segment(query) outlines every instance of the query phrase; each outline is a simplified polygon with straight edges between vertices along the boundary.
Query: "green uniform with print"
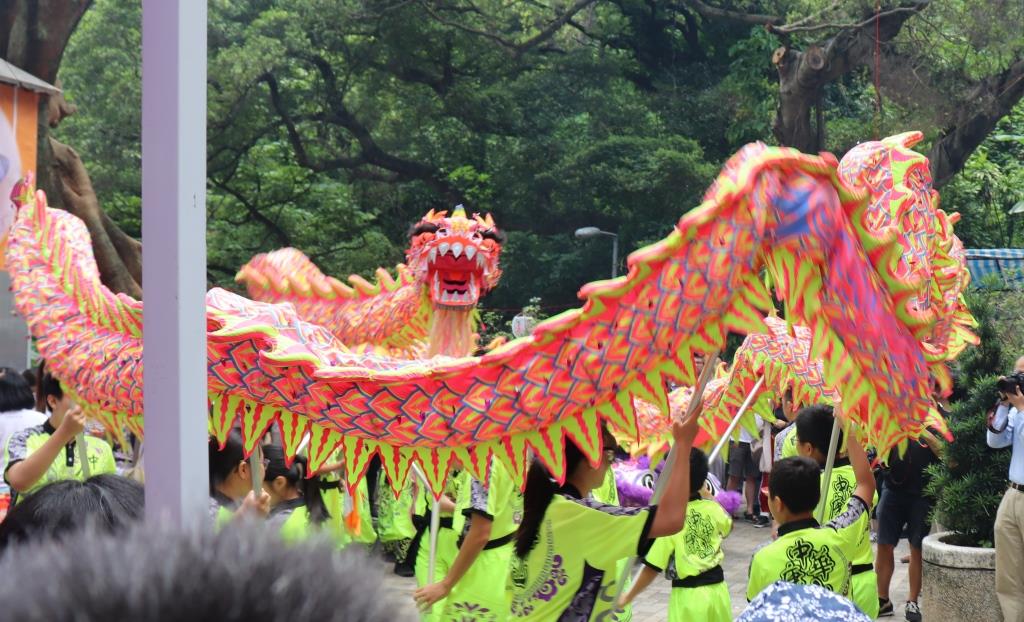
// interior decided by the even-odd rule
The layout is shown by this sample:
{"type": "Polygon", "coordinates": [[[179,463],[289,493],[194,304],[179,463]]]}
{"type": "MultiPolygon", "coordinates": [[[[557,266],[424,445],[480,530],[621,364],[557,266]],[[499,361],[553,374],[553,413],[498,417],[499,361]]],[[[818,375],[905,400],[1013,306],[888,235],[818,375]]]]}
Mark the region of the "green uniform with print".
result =
{"type": "Polygon", "coordinates": [[[813,518],[789,522],[779,527],[777,539],[755,553],[751,563],[746,597],[751,601],[761,590],[778,580],[799,584],[813,584],[825,587],[842,596],[849,597],[851,592],[851,575],[852,561],[858,553],[862,526],[858,521],[869,513],[867,503],[858,497],[852,495],[844,513],[822,527],[813,518]]]}
{"type": "Polygon", "coordinates": [[[604,504],[590,498],[580,498],[579,492],[570,485],[565,485],[552,499],[546,510],[540,526],[536,543],[522,563],[522,581],[518,583],[512,600],[511,615],[512,619],[545,621],[563,619],[587,621],[615,620],[620,561],[626,558],[645,555],[651,543],[648,534],[654,514],[654,508],[623,508],[604,504]]]}
{"type": "Polygon", "coordinates": [[[659,572],[663,572],[672,583],[668,618],[669,622],[685,622],[695,620],[714,622],[730,622],[733,618],[730,596],[721,564],[724,558],[721,542],[732,530],[732,520],[718,502],[698,498],[689,500],[684,529],[677,534],[657,539],[644,559],[645,565],[659,572]]]}
{"type": "MultiPolygon", "coordinates": [[[[613,469],[609,468],[606,472],[605,478],[601,486],[592,490],[591,495],[594,499],[607,505],[616,506],[620,505],[616,482],[613,469]]],[[[614,622],[631,622],[632,618],[632,603],[621,610],[617,611],[610,620],[614,622]]],[[[620,560],[617,571],[619,577],[627,576],[626,575],[629,558],[620,560]]]]}
{"type": "Polygon", "coordinates": [[[377,537],[374,527],[367,486],[365,478],[361,479],[355,489],[355,498],[348,494],[345,483],[339,473],[328,473],[323,476],[324,486],[321,495],[330,515],[326,525],[341,548],[353,542],[370,545],[376,541],[377,537]],[[358,504],[359,525],[357,532],[351,532],[346,524],[345,517],[351,513],[354,504],[358,504]]]}
{"type": "Polygon", "coordinates": [[[472,620],[499,622],[507,619],[509,606],[508,583],[514,536],[522,516],[522,495],[502,463],[492,458],[487,484],[475,480],[465,471],[460,474],[453,525],[454,532],[459,535],[459,546],[469,529],[470,521],[479,516],[492,521],[490,540],[471,566],[451,591],[438,620],[460,622],[472,620]]]}
{"type": "MultiPolygon", "coordinates": [[[[860,526],[860,535],[852,562],[851,599],[864,613],[873,619],[878,616],[879,608],[877,577],[874,568],[874,555],[870,539],[870,517],[868,512],[857,521],[860,526]]],[[[828,489],[824,498],[814,510],[814,516],[819,516],[823,505],[825,509],[824,519],[826,523],[836,518],[844,512],[851,497],[856,488],[856,474],[847,459],[838,460],[833,469],[828,489]]],[[[876,492],[871,506],[877,505],[878,497],[876,492]]]]}
{"type": "MultiPolygon", "coordinates": [[[[27,490],[19,494],[16,502],[46,485],[54,482],[67,480],[86,481],[82,468],[77,441],[71,441],[57,456],[39,480],[27,490]]],[[[6,470],[3,478],[13,465],[24,460],[42,446],[56,431],[48,420],[39,425],[24,429],[11,435],[5,449],[5,458],[6,470]]],[[[116,473],[116,465],[111,446],[105,440],[85,435],[90,476],[116,473]]]]}
{"type": "MultiPolygon", "coordinates": [[[[418,588],[439,581],[446,575],[458,552],[458,535],[453,528],[453,518],[451,514],[441,516],[437,536],[434,577],[429,576],[430,526],[432,502],[428,491],[422,486],[418,486],[414,502],[414,523],[418,528],[414,569],[418,588]]],[[[420,622],[433,622],[444,609],[447,599],[441,599],[434,604],[429,612],[420,612],[420,622]]],[[[453,473],[446,482],[445,494],[454,499],[458,498],[458,483],[462,478],[453,473]]]]}

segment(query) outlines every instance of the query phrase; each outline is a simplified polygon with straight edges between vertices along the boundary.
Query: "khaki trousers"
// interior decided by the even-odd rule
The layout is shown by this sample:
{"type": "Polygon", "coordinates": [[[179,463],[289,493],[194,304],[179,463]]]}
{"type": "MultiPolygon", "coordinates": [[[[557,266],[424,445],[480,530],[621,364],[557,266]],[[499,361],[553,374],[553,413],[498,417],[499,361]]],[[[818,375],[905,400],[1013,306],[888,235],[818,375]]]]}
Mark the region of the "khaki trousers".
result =
{"type": "Polygon", "coordinates": [[[996,569],[996,592],[1003,614],[1005,622],[1024,622],[1024,492],[1011,488],[1006,491],[998,509],[995,525],[996,569]]]}

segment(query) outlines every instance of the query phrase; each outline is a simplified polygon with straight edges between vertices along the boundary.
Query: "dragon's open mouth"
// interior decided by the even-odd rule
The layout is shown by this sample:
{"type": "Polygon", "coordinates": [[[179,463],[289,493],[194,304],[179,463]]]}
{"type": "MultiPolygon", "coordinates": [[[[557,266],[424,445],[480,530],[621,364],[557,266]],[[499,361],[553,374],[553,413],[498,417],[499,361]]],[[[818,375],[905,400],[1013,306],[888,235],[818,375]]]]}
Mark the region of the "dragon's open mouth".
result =
{"type": "Polygon", "coordinates": [[[485,262],[485,257],[473,243],[455,241],[454,243],[444,242],[431,249],[428,255],[428,280],[432,300],[437,304],[460,307],[476,305],[480,296],[480,290],[485,262]]]}

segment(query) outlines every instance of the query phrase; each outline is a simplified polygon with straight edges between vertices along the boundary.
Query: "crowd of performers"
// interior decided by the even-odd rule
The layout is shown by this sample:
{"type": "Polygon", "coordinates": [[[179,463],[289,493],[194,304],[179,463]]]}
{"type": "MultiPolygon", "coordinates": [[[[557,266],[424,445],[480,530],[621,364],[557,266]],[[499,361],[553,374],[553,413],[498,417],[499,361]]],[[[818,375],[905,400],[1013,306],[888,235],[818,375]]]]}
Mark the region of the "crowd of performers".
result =
{"type": "MultiPolygon", "coordinates": [[[[852,433],[839,439],[840,452],[823,499],[820,488],[833,428],[833,407],[818,404],[793,411],[782,400],[767,448],[748,435],[733,442],[729,457],[730,488],[745,488],[747,463],[761,452],[770,451],[765,507],[761,507],[760,470],[755,488],[746,487],[746,503],[725,508],[705,452],[693,446],[700,409],[686,421],[676,421],[671,432],[677,457],[659,475],[666,480],[659,504],[634,507],[621,506],[612,464],[625,456],[612,433],[603,428],[601,459],[594,465],[574,442],[565,440],[565,482],[558,482],[537,460],[530,465],[524,490],[520,491],[500,460],[492,459],[486,481],[477,481],[465,470],[451,472],[438,506],[441,514],[431,581],[429,549],[432,498],[422,480],[412,475],[396,496],[379,465],[372,465],[355,490],[343,484],[346,466],[340,454],[315,477],[307,477],[307,461],[303,454],[288,462],[284,449],[268,433],[255,461],[246,459],[241,434],[234,429],[223,444],[209,440],[210,521],[222,530],[239,517],[261,517],[287,543],[327,537],[339,548],[357,545],[378,550],[395,563],[394,573],[416,577],[415,600],[423,620],[630,620],[632,601],[660,577],[671,582],[669,620],[733,620],[733,610],[723,568],[723,543],[737,519],[772,526],[771,542],[756,551],[750,562],[745,596],[751,601],[776,582],[822,586],[850,600],[868,617],[893,614],[887,591],[893,572],[893,549],[906,527],[914,557],[907,620],[921,619],[916,602],[920,587],[920,545],[927,528],[927,505],[921,504],[923,470],[942,450],[932,436],[891,458],[880,502],[871,458],[852,433]],[[883,513],[877,561],[873,552],[872,513],[876,507],[883,513]],[[640,573],[630,578],[629,560],[642,561],[640,573]],[[258,494],[253,491],[253,481],[263,482],[258,494]]],[[[0,426],[5,486],[14,519],[0,524],[0,545],[5,545],[23,525],[16,508],[48,484],[131,471],[131,459],[100,437],[85,434],[85,418],[45,368],[23,375],[8,367],[0,370],[0,426]]]]}

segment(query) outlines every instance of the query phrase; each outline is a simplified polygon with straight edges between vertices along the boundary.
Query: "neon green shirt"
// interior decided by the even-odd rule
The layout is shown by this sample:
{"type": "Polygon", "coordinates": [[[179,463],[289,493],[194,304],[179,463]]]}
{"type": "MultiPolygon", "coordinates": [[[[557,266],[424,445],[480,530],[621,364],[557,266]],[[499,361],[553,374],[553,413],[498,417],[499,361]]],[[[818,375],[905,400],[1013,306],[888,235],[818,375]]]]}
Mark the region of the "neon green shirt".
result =
{"type": "Polygon", "coordinates": [[[759,592],[772,583],[779,580],[800,584],[813,584],[825,587],[840,595],[849,597],[850,589],[852,560],[857,552],[862,529],[859,520],[870,513],[867,503],[854,495],[849,501],[845,512],[821,528],[814,519],[795,521],[782,525],[777,539],[755,553],[751,562],[746,598],[751,601],[759,592]]]}
{"type": "Polygon", "coordinates": [[[604,504],[616,506],[620,505],[616,482],[613,469],[608,467],[605,478],[601,486],[591,491],[591,496],[598,501],[604,504]]]}
{"type": "Polygon", "coordinates": [[[400,492],[399,497],[395,497],[391,488],[386,481],[386,477],[380,477],[378,487],[378,527],[377,532],[381,542],[386,542],[410,539],[415,535],[416,530],[411,517],[411,508],[413,503],[412,482],[408,480],[406,485],[400,492]]]}
{"type": "MultiPolygon", "coordinates": [[[[834,467],[831,475],[829,487],[824,498],[814,510],[814,515],[818,516],[823,503],[825,507],[824,519],[826,523],[835,519],[847,509],[847,505],[856,488],[856,476],[852,466],[844,459],[845,464],[834,467]]],[[[874,556],[870,540],[870,514],[866,514],[857,521],[861,527],[861,536],[858,541],[856,554],[852,561],[853,564],[872,564],[874,556]]],[[[878,502],[877,491],[872,502],[872,507],[878,502]]]]}
{"type": "Polygon", "coordinates": [[[492,459],[489,480],[486,484],[476,480],[466,471],[461,472],[457,486],[456,508],[453,518],[453,528],[457,534],[464,536],[469,527],[468,517],[474,514],[482,515],[492,521],[490,541],[510,536],[517,530],[522,514],[522,496],[506,469],[498,459],[492,459]]]}
{"type": "Polygon", "coordinates": [[[659,572],[665,572],[668,579],[672,580],[699,575],[721,564],[724,554],[721,545],[723,539],[728,536],[732,528],[732,520],[717,501],[697,499],[688,501],[685,524],[683,530],[671,536],[656,539],[644,561],[646,565],[659,572]]]}
{"type": "MultiPolygon", "coordinates": [[[[4,478],[7,482],[7,473],[14,464],[24,460],[42,446],[55,431],[48,420],[39,425],[24,429],[11,435],[5,449],[5,459],[6,467],[4,478]]],[[[19,500],[50,483],[66,480],[85,481],[75,440],[65,446],[64,451],[59,454],[40,479],[26,491],[19,495],[19,500]]],[[[90,476],[116,473],[116,465],[111,447],[105,440],[85,435],[90,476]]]]}
{"type": "Polygon", "coordinates": [[[791,423],[777,434],[775,440],[776,446],[775,457],[775,461],[791,457],[798,456],[796,427],[795,423],[791,423]]]}
{"type": "Polygon", "coordinates": [[[344,546],[351,542],[371,544],[378,538],[373,525],[366,478],[361,479],[355,489],[354,499],[349,492],[339,473],[328,473],[323,476],[323,480],[331,485],[322,490],[322,497],[330,515],[326,525],[340,546],[344,546]],[[357,531],[350,531],[345,519],[354,509],[358,508],[359,521],[357,531]]]}
{"type": "Polygon", "coordinates": [[[511,609],[511,619],[545,620],[569,619],[578,620],[597,620],[615,609],[619,561],[633,555],[644,556],[652,543],[647,536],[654,514],[654,508],[625,508],[609,506],[592,499],[580,499],[578,491],[566,485],[562,492],[554,496],[545,512],[539,531],[537,541],[526,557],[522,566],[523,582],[516,584],[511,609]]]}
{"type": "Polygon", "coordinates": [[[300,497],[292,500],[283,502],[271,510],[267,520],[268,525],[277,529],[283,541],[290,544],[303,541],[309,538],[313,530],[308,510],[303,499],[300,497]]]}

